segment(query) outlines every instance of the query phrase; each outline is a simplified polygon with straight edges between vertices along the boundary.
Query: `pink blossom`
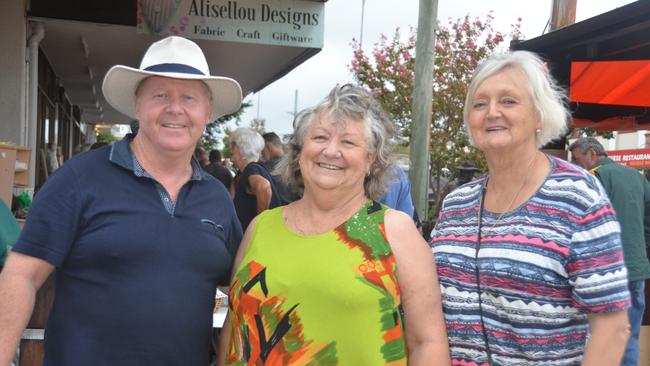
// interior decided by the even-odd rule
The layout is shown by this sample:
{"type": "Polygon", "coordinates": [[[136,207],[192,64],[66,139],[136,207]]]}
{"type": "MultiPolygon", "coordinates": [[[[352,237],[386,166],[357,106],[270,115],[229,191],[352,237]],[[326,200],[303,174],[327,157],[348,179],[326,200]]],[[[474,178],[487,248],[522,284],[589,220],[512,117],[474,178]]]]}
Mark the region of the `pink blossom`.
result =
{"type": "Polygon", "coordinates": [[[189,24],[189,18],[188,16],[185,16],[181,17],[180,21],[181,25],[185,26],[189,24]]]}

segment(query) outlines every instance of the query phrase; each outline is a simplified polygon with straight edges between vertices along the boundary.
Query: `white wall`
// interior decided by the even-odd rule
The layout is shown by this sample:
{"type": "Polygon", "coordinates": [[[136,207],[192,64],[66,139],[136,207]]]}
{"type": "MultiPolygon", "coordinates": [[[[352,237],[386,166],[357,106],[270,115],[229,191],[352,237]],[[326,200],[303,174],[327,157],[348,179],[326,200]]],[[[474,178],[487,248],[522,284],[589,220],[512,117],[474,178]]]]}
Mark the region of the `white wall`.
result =
{"type": "Polygon", "coordinates": [[[26,64],[25,60],[26,54],[26,33],[25,0],[13,0],[9,1],[0,1],[0,44],[2,48],[0,54],[0,141],[24,144],[24,141],[20,141],[20,127],[26,116],[26,64]]]}
{"type": "Polygon", "coordinates": [[[644,144],[640,144],[640,137],[644,134],[636,131],[634,132],[622,133],[618,133],[616,137],[616,143],[615,150],[621,150],[636,149],[645,148],[644,144]]]}

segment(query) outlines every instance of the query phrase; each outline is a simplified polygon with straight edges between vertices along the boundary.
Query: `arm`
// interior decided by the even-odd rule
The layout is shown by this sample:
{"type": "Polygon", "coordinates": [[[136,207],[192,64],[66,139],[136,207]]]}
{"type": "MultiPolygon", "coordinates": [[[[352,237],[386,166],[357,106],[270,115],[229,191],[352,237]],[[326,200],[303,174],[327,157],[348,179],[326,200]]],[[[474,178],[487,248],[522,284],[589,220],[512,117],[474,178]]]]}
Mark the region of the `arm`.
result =
{"type": "Polygon", "coordinates": [[[272,195],[272,190],[270,182],[266,179],[260,175],[251,175],[248,179],[248,183],[251,190],[251,194],[256,195],[257,207],[257,212],[258,214],[265,210],[269,207],[271,201],[272,195]]]}
{"type": "Polygon", "coordinates": [[[595,314],[589,315],[589,321],[591,336],[586,346],[583,361],[583,366],[616,365],[620,363],[624,353],[627,339],[630,333],[630,328],[626,311],[618,311],[618,312],[595,314]]]}
{"type": "Polygon", "coordinates": [[[412,200],[411,193],[411,186],[408,177],[404,171],[399,167],[400,183],[397,206],[396,209],[406,213],[412,217],[415,210],[412,200]]]}
{"type": "MultiPolygon", "coordinates": [[[[227,355],[230,335],[230,314],[228,314],[219,335],[217,350],[217,366],[224,366],[227,355]]],[[[244,235],[233,262],[232,273],[231,278],[233,278],[245,254],[250,242],[257,218],[255,218],[249,225],[244,235]]]]}
{"type": "Polygon", "coordinates": [[[230,176],[230,172],[227,172],[226,181],[227,185],[226,187],[229,192],[231,196],[231,198],[234,198],[235,190],[235,188],[233,182],[233,178],[231,174],[230,176]]]}
{"type": "Polygon", "coordinates": [[[404,323],[405,333],[409,354],[409,365],[450,365],[450,356],[446,331],[442,310],[440,289],[435,267],[434,259],[430,249],[417,230],[411,218],[400,211],[388,210],[385,216],[386,233],[396,261],[404,315],[404,323]]]}
{"type": "Polygon", "coordinates": [[[13,359],[18,343],[31,315],[33,308],[37,291],[55,267],[40,259],[21,254],[13,251],[7,259],[6,265],[0,275],[0,323],[0,365],[9,365],[13,359]]]}

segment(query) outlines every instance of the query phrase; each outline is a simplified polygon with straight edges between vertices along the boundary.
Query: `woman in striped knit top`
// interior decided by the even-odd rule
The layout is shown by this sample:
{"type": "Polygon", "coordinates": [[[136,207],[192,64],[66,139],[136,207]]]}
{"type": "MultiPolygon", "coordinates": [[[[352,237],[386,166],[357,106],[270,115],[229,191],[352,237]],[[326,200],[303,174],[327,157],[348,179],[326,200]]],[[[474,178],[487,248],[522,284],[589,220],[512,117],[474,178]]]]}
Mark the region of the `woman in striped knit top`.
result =
{"type": "Polygon", "coordinates": [[[620,242],[620,229],[607,196],[595,178],[582,169],[557,158],[542,153],[539,148],[564,132],[568,115],[561,91],[555,84],[541,60],[531,52],[519,51],[491,57],[478,68],[469,87],[464,110],[464,119],[472,143],[484,153],[488,166],[486,175],[455,190],[445,199],[431,242],[436,262],[453,365],[617,365],[620,361],[629,332],[626,311],[630,301],[626,285],[626,274],[620,242]]]}

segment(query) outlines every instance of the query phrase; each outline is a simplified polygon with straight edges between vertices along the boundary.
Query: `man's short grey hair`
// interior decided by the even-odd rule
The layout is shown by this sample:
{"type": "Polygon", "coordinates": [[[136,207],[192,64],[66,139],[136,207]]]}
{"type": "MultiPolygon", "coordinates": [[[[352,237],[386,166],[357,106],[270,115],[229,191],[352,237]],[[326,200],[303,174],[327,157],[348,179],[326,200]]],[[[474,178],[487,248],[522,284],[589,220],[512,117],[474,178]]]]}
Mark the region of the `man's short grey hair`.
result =
{"type": "Polygon", "coordinates": [[[577,149],[583,154],[587,153],[589,149],[593,149],[597,156],[608,156],[603,146],[596,138],[590,137],[582,137],[573,142],[569,147],[569,151],[573,151],[577,149]]]}
{"type": "Polygon", "coordinates": [[[475,71],[466,96],[463,114],[464,121],[470,140],[474,144],[468,125],[472,100],[477,89],[486,79],[508,68],[514,68],[522,71],[527,79],[527,89],[532,99],[533,105],[541,123],[541,131],[536,134],[536,145],[540,147],[555,139],[562,136],[566,130],[570,114],[566,106],[566,97],[564,92],[555,82],[543,61],[536,54],[526,51],[516,51],[500,54],[495,54],[483,62],[475,71]]]}
{"type": "Polygon", "coordinates": [[[276,167],[275,172],[280,174],[284,183],[296,190],[305,187],[299,164],[300,156],[306,135],[314,121],[325,116],[331,118],[338,123],[364,123],[367,138],[368,154],[375,156],[375,160],[370,168],[370,174],[364,179],[364,190],[367,197],[377,201],[385,192],[384,178],[387,170],[394,162],[393,152],[396,129],[391,119],[371,93],[362,87],[348,84],[334,87],[326,98],[313,107],[305,109],[298,113],[294,121],[294,133],[288,143],[288,153],[284,155],[276,167]]]}
{"type": "Polygon", "coordinates": [[[230,134],[230,143],[236,145],[239,149],[242,158],[248,162],[257,162],[260,158],[261,153],[264,148],[265,144],[264,140],[258,132],[249,128],[240,127],[230,134]]]}

